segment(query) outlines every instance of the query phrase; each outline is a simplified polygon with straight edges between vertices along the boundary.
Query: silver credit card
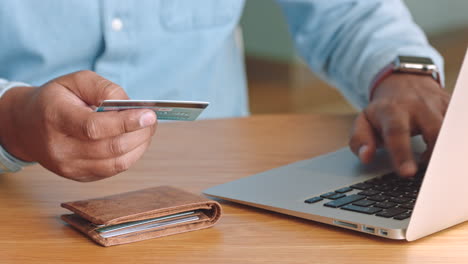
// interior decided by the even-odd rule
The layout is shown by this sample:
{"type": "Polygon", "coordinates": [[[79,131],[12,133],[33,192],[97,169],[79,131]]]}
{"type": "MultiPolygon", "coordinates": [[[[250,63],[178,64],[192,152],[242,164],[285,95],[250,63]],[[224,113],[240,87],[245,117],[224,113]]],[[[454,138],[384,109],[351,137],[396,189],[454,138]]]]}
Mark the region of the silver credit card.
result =
{"type": "Polygon", "coordinates": [[[160,120],[171,120],[192,121],[197,119],[202,112],[209,104],[208,102],[192,101],[183,101],[161,100],[104,100],[100,106],[96,108],[96,112],[115,111],[119,111],[131,109],[150,109],[156,112],[157,118],[160,120]]]}
{"type": "Polygon", "coordinates": [[[184,212],[170,215],[161,217],[153,218],[138,221],[124,222],[126,223],[117,224],[109,226],[104,226],[97,229],[95,230],[100,233],[104,233],[114,231],[121,229],[124,229],[130,227],[137,226],[150,223],[166,220],[179,217],[191,215],[195,214],[195,211],[187,211],[189,212],[184,212]]]}
{"type": "Polygon", "coordinates": [[[166,228],[170,226],[199,220],[201,218],[197,215],[194,215],[196,211],[188,211],[190,212],[185,212],[171,215],[167,216],[138,221],[129,222],[100,228],[96,229],[100,236],[106,238],[135,233],[137,232],[149,230],[154,230],[166,228]]]}

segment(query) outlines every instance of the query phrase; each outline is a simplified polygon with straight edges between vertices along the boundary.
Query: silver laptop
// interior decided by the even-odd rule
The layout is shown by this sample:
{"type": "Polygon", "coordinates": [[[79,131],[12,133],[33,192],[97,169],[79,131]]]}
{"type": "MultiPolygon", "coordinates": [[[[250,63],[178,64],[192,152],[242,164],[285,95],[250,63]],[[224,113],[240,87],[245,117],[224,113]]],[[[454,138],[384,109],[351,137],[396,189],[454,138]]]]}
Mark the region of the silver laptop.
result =
{"type": "MultiPolygon", "coordinates": [[[[465,59],[437,142],[427,169],[419,171],[416,177],[408,180],[402,179],[392,173],[389,158],[385,151],[379,151],[376,160],[370,165],[363,165],[347,148],[322,156],[302,161],[210,188],[204,191],[206,195],[274,211],[391,239],[404,239],[412,241],[468,220],[468,167],[468,103],[468,54],[465,59]]],[[[412,143],[415,154],[419,154],[426,148],[420,138],[414,138],[412,143]]]]}

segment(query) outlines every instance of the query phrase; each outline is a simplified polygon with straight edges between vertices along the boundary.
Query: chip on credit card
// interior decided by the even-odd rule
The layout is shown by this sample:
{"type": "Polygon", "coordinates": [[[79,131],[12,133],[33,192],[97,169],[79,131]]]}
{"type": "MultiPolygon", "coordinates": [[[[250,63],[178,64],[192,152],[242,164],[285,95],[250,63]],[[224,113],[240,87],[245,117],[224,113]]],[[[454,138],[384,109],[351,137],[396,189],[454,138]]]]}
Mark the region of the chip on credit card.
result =
{"type": "Polygon", "coordinates": [[[202,112],[209,104],[208,102],[192,101],[156,100],[104,100],[95,112],[118,111],[133,109],[150,109],[156,112],[158,120],[168,120],[191,121],[196,120],[202,112]]]}

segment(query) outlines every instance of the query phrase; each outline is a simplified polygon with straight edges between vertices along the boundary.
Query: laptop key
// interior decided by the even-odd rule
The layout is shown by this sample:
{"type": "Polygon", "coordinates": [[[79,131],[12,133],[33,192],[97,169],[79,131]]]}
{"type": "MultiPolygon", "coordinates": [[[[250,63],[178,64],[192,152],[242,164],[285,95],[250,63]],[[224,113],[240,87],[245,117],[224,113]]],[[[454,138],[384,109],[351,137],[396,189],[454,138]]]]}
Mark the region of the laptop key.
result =
{"type": "Polygon", "coordinates": [[[407,212],[407,210],[402,208],[389,208],[391,209],[387,209],[381,212],[376,214],[376,216],[378,216],[388,218],[393,217],[400,214],[407,212]]]}
{"type": "Polygon", "coordinates": [[[391,202],[381,202],[377,203],[373,206],[385,209],[392,208],[396,206],[398,204],[391,202]]]}
{"type": "Polygon", "coordinates": [[[380,191],[374,190],[369,189],[369,190],[362,191],[358,193],[359,195],[372,196],[379,194],[380,194],[380,191]]]}
{"type": "Polygon", "coordinates": [[[325,198],[327,198],[336,194],[335,192],[330,192],[320,195],[320,197],[325,198]]]}
{"type": "Polygon", "coordinates": [[[389,191],[393,189],[393,187],[389,185],[382,185],[374,187],[376,190],[383,191],[389,191]]]}
{"type": "Polygon", "coordinates": [[[385,192],[385,196],[386,195],[394,197],[398,197],[402,196],[403,193],[395,191],[387,191],[389,192],[385,192]]]}
{"type": "Polygon", "coordinates": [[[306,203],[310,204],[318,202],[323,200],[323,198],[319,197],[312,197],[314,198],[310,198],[304,201],[306,203]]]}
{"type": "Polygon", "coordinates": [[[337,208],[345,205],[365,198],[365,196],[360,195],[356,194],[352,194],[352,195],[347,196],[324,204],[324,206],[335,208],[337,208]]]}
{"type": "Polygon", "coordinates": [[[367,183],[359,183],[349,186],[354,189],[363,190],[364,190],[368,189],[372,187],[372,185],[367,183]]]}
{"type": "Polygon", "coordinates": [[[342,207],[340,208],[342,209],[351,211],[356,212],[367,214],[374,214],[381,211],[382,209],[374,207],[365,207],[349,204],[342,207]]]}
{"type": "Polygon", "coordinates": [[[409,192],[409,193],[413,192],[417,190],[416,188],[408,187],[402,187],[404,188],[400,188],[397,190],[404,192],[409,192]]]}
{"type": "Polygon", "coordinates": [[[399,207],[411,210],[413,209],[415,204],[414,202],[409,202],[411,203],[401,204],[399,207]]]}
{"type": "Polygon", "coordinates": [[[347,196],[344,194],[336,193],[335,195],[329,196],[326,198],[333,200],[339,199],[347,196]]]}
{"type": "Polygon", "coordinates": [[[403,220],[409,218],[411,216],[411,212],[406,212],[401,214],[400,214],[394,217],[393,219],[399,220],[403,220]]]}
{"type": "Polygon", "coordinates": [[[338,193],[345,193],[353,190],[353,189],[349,187],[346,187],[339,189],[334,192],[338,193]]]}
{"type": "Polygon", "coordinates": [[[401,204],[406,203],[411,201],[411,198],[401,197],[390,197],[389,200],[391,202],[393,202],[401,204]]]}
{"type": "Polygon", "coordinates": [[[406,193],[402,196],[405,197],[415,199],[417,198],[418,194],[419,193],[410,192],[412,193],[406,193]]]}
{"type": "Polygon", "coordinates": [[[374,201],[381,202],[385,201],[389,198],[387,196],[381,195],[376,195],[374,196],[368,197],[367,199],[374,201]]]}
{"type": "Polygon", "coordinates": [[[352,205],[367,207],[372,205],[376,203],[375,201],[365,200],[360,200],[351,204],[354,204],[352,205]]]}

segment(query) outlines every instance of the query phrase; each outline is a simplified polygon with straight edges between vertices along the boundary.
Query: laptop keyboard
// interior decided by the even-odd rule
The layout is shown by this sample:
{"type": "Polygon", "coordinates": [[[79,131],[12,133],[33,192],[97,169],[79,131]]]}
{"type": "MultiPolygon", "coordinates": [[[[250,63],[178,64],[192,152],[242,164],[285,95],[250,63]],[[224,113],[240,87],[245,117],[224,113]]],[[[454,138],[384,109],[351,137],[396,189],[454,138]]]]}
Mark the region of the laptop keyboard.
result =
{"type": "Polygon", "coordinates": [[[387,218],[392,218],[396,220],[403,220],[410,217],[423,179],[424,171],[419,171],[417,175],[411,178],[402,178],[394,173],[387,174],[380,177],[375,178],[355,184],[305,200],[304,203],[313,204],[321,201],[325,201],[323,205],[327,207],[344,210],[387,218]]]}

